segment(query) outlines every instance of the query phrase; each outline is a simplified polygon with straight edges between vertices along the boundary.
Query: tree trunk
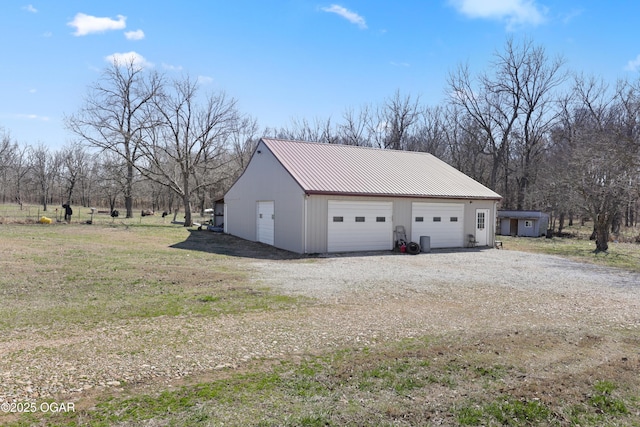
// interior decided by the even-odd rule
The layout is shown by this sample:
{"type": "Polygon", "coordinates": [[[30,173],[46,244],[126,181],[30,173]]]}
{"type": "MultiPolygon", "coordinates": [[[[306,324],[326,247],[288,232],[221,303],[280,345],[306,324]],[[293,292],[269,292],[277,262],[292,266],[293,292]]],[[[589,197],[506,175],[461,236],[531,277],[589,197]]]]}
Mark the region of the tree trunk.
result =
{"type": "Polygon", "coordinates": [[[562,212],[559,216],[558,235],[560,236],[562,233],[564,226],[565,218],[565,214],[563,213],[562,212]]]}
{"type": "Polygon", "coordinates": [[[206,190],[203,186],[203,188],[199,194],[199,198],[198,203],[200,212],[200,216],[203,217],[205,216],[206,193],[206,190]]]}
{"type": "Polygon", "coordinates": [[[618,211],[613,217],[611,228],[611,233],[615,235],[615,236],[619,235],[620,231],[622,218],[621,219],[621,215],[618,211]]]}
{"type": "Polygon", "coordinates": [[[190,196],[187,194],[183,196],[183,203],[185,211],[184,224],[185,227],[189,227],[193,225],[192,218],[192,210],[190,196]]]}
{"type": "Polygon", "coordinates": [[[127,175],[125,187],[124,195],[126,214],[126,218],[133,218],[133,188],[134,172],[134,168],[133,163],[127,163],[127,175]]]}
{"type": "Polygon", "coordinates": [[[595,253],[604,252],[608,252],[608,246],[610,223],[606,220],[604,215],[599,215],[601,216],[594,221],[594,231],[596,244],[596,248],[595,253]]]}

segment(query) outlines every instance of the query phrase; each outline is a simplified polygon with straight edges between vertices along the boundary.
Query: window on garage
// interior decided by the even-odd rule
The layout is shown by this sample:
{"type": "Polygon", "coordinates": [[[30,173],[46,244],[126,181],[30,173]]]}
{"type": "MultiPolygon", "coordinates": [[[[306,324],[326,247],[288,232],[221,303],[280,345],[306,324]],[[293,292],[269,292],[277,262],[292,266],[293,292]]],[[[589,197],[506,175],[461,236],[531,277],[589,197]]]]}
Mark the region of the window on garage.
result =
{"type": "Polygon", "coordinates": [[[333,222],[344,222],[344,218],[341,216],[334,216],[333,218],[333,222]]]}
{"type": "Polygon", "coordinates": [[[456,222],[458,221],[458,217],[453,216],[455,217],[450,217],[450,222],[456,222]]]}
{"type": "Polygon", "coordinates": [[[356,216],[355,218],[355,222],[365,222],[365,217],[361,216],[356,216]]]}
{"type": "Polygon", "coordinates": [[[422,222],[424,221],[424,217],[415,217],[415,222],[422,222]]]}
{"type": "Polygon", "coordinates": [[[386,222],[386,217],[382,216],[383,217],[378,216],[377,218],[376,216],[376,222],[386,222]]]}
{"type": "Polygon", "coordinates": [[[433,222],[441,222],[441,217],[433,217],[433,222]]]}

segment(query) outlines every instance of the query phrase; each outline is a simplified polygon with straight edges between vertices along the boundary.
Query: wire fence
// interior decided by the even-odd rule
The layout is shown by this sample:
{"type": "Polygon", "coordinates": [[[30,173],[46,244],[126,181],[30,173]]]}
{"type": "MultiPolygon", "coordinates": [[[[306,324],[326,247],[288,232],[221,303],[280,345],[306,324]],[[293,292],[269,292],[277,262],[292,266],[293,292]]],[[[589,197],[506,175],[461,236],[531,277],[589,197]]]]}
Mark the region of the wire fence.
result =
{"type": "Polygon", "coordinates": [[[117,217],[112,217],[111,212],[107,209],[95,209],[79,206],[72,206],[73,213],[68,221],[65,220],[65,209],[57,206],[48,206],[46,212],[42,205],[5,205],[0,204],[0,224],[62,224],[66,223],[77,224],[101,224],[126,223],[130,224],[137,223],[159,225],[172,223],[174,218],[173,215],[165,215],[153,213],[148,213],[143,215],[141,210],[135,211],[132,218],[125,218],[124,212],[120,212],[117,217]]]}
{"type": "MultiPolygon", "coordinates": [[[[21,206],[14,204],[0,204],[0,224],[89,224],[135,224],[158,225],[183,224],[184,216],[180,211],[167,214],[162,212],[152,212],[146,209],[134,210],[132,218],[126,218],[125,212],[120,209],[118,217],[112,217],[109,208],[91,208],[71,205],[73,212],[69,221],[65,221],[65,209],[60,206],[48,206],[46,212],[41,205],[26,205],[21,206]]],[[[194,212],[192,218],[197,225],[213,223],[213,216],[209,212],[203,215],[194,212]]]]}

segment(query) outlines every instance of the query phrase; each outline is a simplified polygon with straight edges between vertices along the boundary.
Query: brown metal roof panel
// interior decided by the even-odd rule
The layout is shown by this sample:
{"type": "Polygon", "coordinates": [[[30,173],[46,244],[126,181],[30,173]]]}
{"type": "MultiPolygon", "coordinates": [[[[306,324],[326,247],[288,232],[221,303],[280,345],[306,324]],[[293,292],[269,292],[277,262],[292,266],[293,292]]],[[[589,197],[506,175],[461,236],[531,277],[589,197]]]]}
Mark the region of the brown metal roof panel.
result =
{"type": "Polygon", "coordinates": [[[314,192],[356,194],[380,194],[404,196],[413,195],[420,197],[429,196],[500,199],[499,195],[432,155],[427,153],[387,150],[348,146],[272,139],[263,139],[264,142],[305,191],[314,192]]]}

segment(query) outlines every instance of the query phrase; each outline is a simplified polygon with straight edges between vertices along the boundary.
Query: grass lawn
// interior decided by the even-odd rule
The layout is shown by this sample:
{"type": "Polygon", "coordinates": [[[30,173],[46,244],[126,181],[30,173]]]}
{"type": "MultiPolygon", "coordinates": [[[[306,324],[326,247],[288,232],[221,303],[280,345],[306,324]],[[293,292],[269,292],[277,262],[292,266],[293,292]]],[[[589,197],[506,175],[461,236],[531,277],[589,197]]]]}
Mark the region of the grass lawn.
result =
{"type": "MultiPolygon", "coordinates": [[[[601,351],[599,345],[610,336],[598,336],[577,345],[558,331],[548,331],[536,337],[487,331],[481,338],[461,335],[425,336],[384,342],[374,347],[348,347],[294,357],[286,355],[274,359],[253,361],[237,369],[227,369],[186,377],[178,386],[159,381],[153,384],[123,384],[121,392],[97,391],[88,398],[77,398],[73,411],[20,413],[0,411],[0,424],[7,426],[335,426],[348,425],[591,426],[640,426],[639,336],[612,327],[610,345],[616,346],[611,359],[596,368],[563,370],[564,363],[576,366],[601,351]],[[536,371],[528,361],[547,357],[553,374],[536,371]]],[[[0,225],[1,276],[0,287],[0,355],[14,344],[5,337],[24,331],[59,339],[67,328],[94,333],[108,323],[133,324],[138,320],[232,317],[237,319],[254,312],[279,313],[301,312],[314,301],[277,294],[249,280],[244,259],[275,257],[276,262],[284,262],[293,255],[273,250],[267,252],[230,239],[218,247],[205,238],[207,232],[191,231],[155,217],[94,224],[0,225]]],[[[543,252],[638,271],[640,249],[634,244],[612,244],[608,255],[590,253],[589,240],[503,238],[505,249],[543,252]]],[[[62,397],[36,400],[36,406],[68,399],[62,397]]],[[[171,345],[169,339],[155,342],[159,346],[171,345]]],[[[19,351],[47,351],[27,348],[19,351]]]]}
{"type": "Polygon", "coordinates": [[[30,327],[50,327],[56,325],[71,325],[90,328],[104,322],[142,317],[151,318],[161,316],[198,315],[211,316],[286,305],[290,302],[285,298],[248,285],[244,272],[226,264],[227,256],[204,252],[171,249],[171,245],[186,239],[190,231],[180,226],[134,225],[130,226],[50,225],[5,225],[0,230],[2,236],[3,270],[0,291],[3,302],[0,330],[30,327]]]}
{"type": "Polygon", "coordinates": [[[555,237],[548,239],[544,237],[538,238],[530,238],[503,236],[497,238],[502,241],[505,249],[547,254],[560,256],[581,262],[585,262],[610,267],[620,268],[631,271],[640,272],[640,243],[631,243],[640,232],[636,229],[630,228],[623,230],[621,242],[615,241],[609,242],[609,250],[605,253],[595,253],[595,242],[588,239],[592,229],[588,225],[569,227],[564,231],[572,237],[555,237]]]}

